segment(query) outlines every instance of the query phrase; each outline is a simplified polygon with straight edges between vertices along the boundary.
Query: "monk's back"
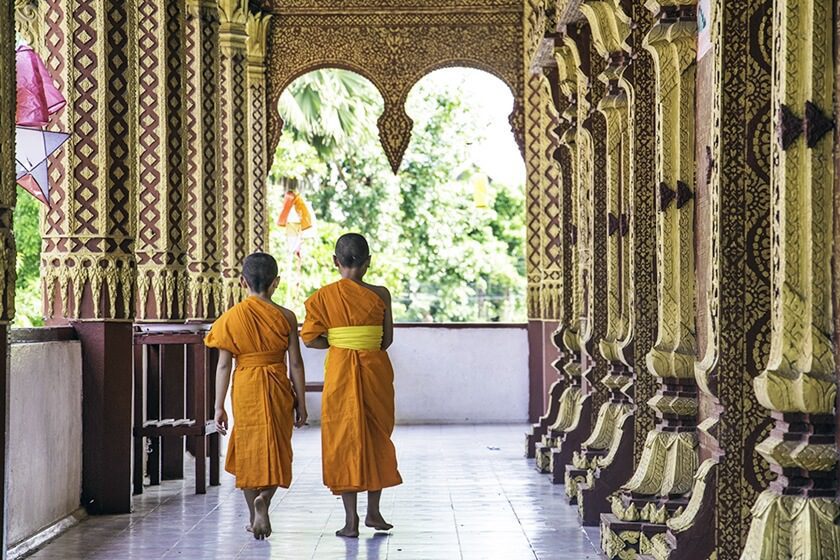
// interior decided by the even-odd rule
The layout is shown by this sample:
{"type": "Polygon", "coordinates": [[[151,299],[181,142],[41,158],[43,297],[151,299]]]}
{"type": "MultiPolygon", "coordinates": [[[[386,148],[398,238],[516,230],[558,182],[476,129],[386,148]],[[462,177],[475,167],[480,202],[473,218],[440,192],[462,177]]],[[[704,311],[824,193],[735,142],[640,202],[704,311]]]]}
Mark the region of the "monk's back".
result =
{"type": "Polygon", "coordinates": [[[327,328],[354,326],[378,326],[383,324],[385,312],[385,304],[381,297],[370,289],[351,280],[343,279],[319,289],[318,297],[322,306],[327,328]]]}
{"type": "Polygon", "coordinates": [[[221,317],[219,322],[227,328],[217,329],[217,333],[223,330],[229,339],[224,346],[228,346],[232,353],[236,356],[247,354],[267,352],[281,352],[286,350],[288,346],[289,332],[288,322],[283,313],[279,308],[257,297],[249,297],[232,308],[221,317]]]}

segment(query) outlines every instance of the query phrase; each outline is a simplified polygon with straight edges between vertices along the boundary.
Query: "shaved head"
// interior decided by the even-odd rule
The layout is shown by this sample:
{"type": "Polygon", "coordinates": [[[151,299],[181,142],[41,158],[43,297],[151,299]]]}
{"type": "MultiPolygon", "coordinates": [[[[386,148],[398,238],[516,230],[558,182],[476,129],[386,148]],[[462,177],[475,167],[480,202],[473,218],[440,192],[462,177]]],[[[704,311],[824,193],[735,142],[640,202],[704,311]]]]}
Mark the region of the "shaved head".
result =
{"type": "Polygon", "coordinates": [[[335,255],[341,265],[347,268],[360,268],[370,257],[370,253],[369,246],[366,240],[362,235],[355,233],[349,233],[341,236],[336,243],[335,251],[335,255]]]}
{"type": "Polygon", "coordinates": [[[274,257],[268,254],[258,252],[250,255],[243,261],[242,274],[251,290],[258,293],[262,293],[267,291],[278,275],[278,266],[274,257]]]}

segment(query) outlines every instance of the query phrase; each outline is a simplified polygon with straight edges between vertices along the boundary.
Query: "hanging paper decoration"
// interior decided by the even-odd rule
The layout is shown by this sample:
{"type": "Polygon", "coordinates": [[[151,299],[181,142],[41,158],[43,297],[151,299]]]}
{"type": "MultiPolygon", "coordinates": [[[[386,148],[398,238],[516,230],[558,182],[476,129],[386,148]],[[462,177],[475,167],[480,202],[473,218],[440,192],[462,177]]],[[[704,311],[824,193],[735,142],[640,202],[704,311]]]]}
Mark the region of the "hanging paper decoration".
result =
{"type": "Polygon", "coordinates": [[[29,45],[22,43],[16,48],[16,122],[17,126],[40,127],[47,125],[51,116],[62,109],[66,104],[66,100],[55,86],[46,66],[38,55],[29,45]]]}
{"type": "Polygon", "coordinates": [[[307,204],[301,196],[293,191],[288,191],[285,196],[284,201],[284,205],[277,222],[280,227],[287,227],[289,222],[300,224],[300,230],[303,231],[310,229],[313,224],[312,215],[307,204]]]}
{"type": "Polygon", "coordinates": [[[43,203],[49,206],[48,158],[68,140],[69,134],[19,126],[16,130],[16,182],[43,203]]]}
{"type": "Polygon", "coordinates": [[[476,208],[489,208],[489,196],[488,192],[489,188],[488,179],[486,175],[480,173],[472,174],[471,181],[473,192],[474,204],[476,208]]]}
{"type": "Polygon", "coordinates": [[[43,61],[27,43],[19,43],[16,49],[16,182],[43,203],[49,206],[48,158],[66,142],[69,137],[67,133],[41,130],[48,124],[51,116],[62,109],[66,104],[66,100],[55,86],[43,61]]]}

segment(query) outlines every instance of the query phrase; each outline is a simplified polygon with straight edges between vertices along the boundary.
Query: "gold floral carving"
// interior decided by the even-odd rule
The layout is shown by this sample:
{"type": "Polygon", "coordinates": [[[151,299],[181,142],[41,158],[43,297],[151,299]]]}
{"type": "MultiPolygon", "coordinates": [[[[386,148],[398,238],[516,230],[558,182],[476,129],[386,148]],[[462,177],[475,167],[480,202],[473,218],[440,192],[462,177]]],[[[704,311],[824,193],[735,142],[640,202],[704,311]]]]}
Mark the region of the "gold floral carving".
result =
{"type": "Polygon", "coordinates": [[[44,41],[45,9],[46,3],[38,0],[14,0],[14,5],[15,11],[14,15],[15,31],[22,38],[37,52],[43,56],[46,51],[44,41]]]}
{"type": "Polygon", "coordinates": [[[354,71],[368,78],[383,96],[384,108],[379,120],[380,141],[393,169],[397,170],[410,140],[413,123],[405,111],[405,102],[411,89],[423,76],[436,69],[453,66],[473,67],[496,75],[510,87],[515,99],[511,122],[521,146],[524,140],[524,122],[521,115],[525,84],[523,53],[523,2],[508,1],[496,9],[488,9],[487,3],[462,0],[435,11],[433,4],[409,5],[397,10],[389,10],[390,5],[377,2],[353,2],[343,9],[333,3],[305,2],[296,4],[272,3],[267,7],[273,14],[269,32],[267,61],[269,106],[267,148],[270,155],[279,139],[282,127],[277,105],[280,94],[296,77],[318,68],[337,67],[354,71]]]}

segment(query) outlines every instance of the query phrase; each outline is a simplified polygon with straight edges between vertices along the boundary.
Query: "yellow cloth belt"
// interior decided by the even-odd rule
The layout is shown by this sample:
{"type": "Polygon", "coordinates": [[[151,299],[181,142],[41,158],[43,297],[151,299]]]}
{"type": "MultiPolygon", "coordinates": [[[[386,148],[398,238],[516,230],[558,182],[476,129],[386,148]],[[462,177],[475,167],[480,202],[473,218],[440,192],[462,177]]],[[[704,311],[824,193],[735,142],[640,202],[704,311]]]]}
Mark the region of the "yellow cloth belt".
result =
{"type": "Polygon", "coordinates": [[[255,353],[249,353],[236,356],[236,363],[237,367],[243,367],[247,368],[254,367],[263,367],[273,365],[285,365],[285,352],[259,352],[255,353]]]}
{"type": "Polygon", "coordinates": [[[383,334],[383,326],[351,326],[349,327],[340,327],[332,328],[327,331],[327,335],[328,341],[331,347],[353,350],[372,351],[381,349],[383,334]]]}

